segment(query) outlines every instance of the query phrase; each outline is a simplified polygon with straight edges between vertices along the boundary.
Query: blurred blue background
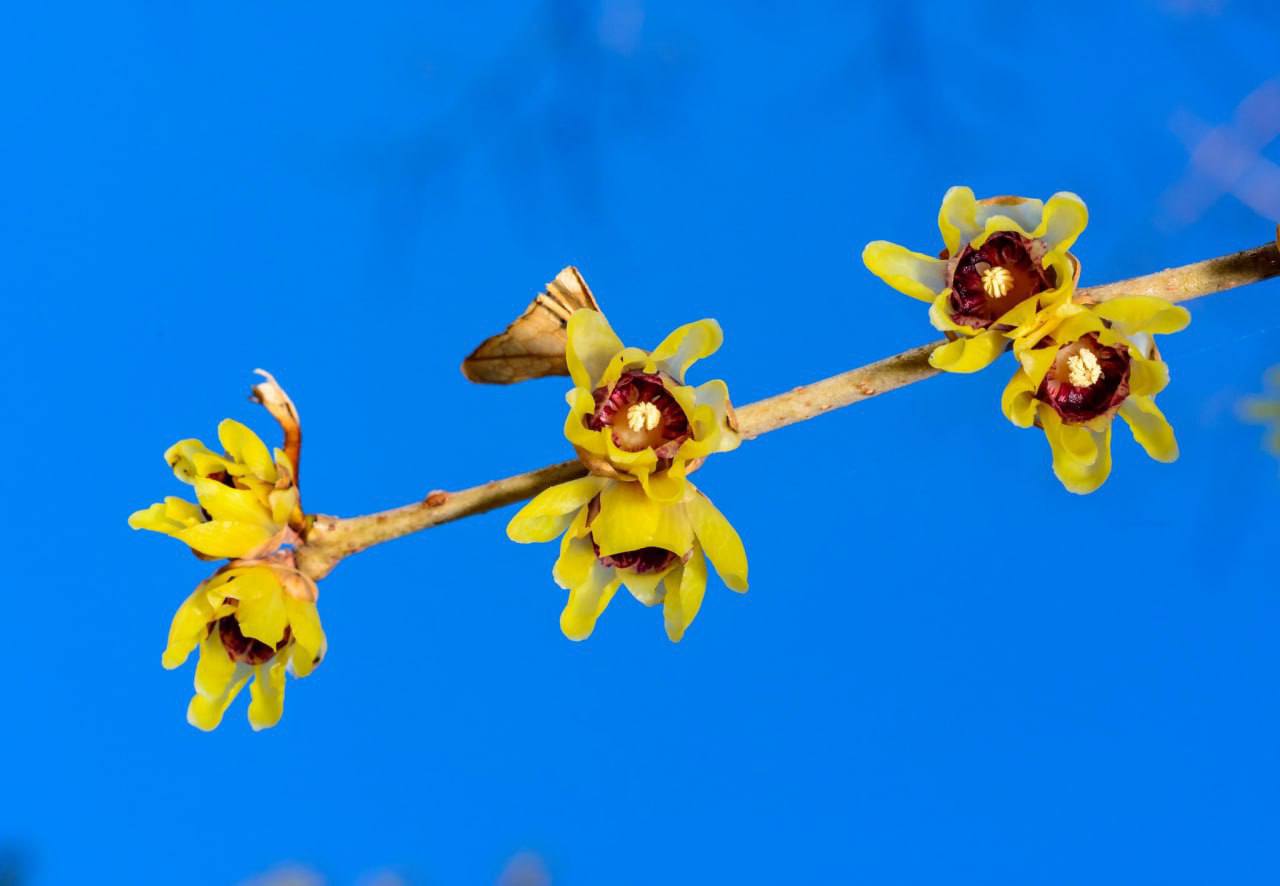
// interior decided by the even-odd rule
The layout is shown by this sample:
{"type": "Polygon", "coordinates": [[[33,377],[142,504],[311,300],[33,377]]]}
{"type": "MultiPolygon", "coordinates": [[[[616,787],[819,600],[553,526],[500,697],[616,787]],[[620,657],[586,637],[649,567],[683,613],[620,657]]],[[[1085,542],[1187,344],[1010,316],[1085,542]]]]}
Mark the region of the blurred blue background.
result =
{"type": "Polygon", "coordinates": [[[276,432],[246,396],[255,366],[273,370],[298,403],[305,424],[304,503],[312,511],[354,515],[563,459],[564,378],[509,389],[470,387],[456,369],[463,354],[507,323],[564,264],[578,263],[624,339],[648,347],[681,321],[717,316],[727,341],[697,377],[725,377],[740,404],[936,338],[921,306],[875,281],[857,257],[871,238],[937,250],[936,206],[948,185],[968,183],[981,195],[1079,192],[1093,217],[1077,247],[1087,283],[1113,280],[1266,242],[1280,213],[1280,11],[1269,2],[688,4],[650,0],[479,2],[464,4],[51,3],[11,5],[0,38],[5,211],[0,216],[0,464],[6,699],[0,713],[0,849],[32,884],[239,884],[288,862],[331,882],[492,883],[517,852],[534,853],[557,885],[755,883],[1274,883],[1280,880],[1279,469],[1235,408],[1280,358],[1280,283],[1196,301],[1191,329],[1163,343],[1175,380],[1160,400],[1183,445],[1176,465],[1156,465],[1118,430],[1113,478],[1093,497],[1071,497],[1054,480],[1043,434],[1014,429],[998,409],[1010,362],[977,376],[941,378],[766,437],[709,463],[697,478],[747,541],[753,590],[741,598],[715,583],[683,644],[668,643],[658,614],[620,595],[583,645],[560,636],[553,546],[512,546],[503,535],[510,508],[378,548],[342,564],[321,589],[331,655],[311,679],[290,683],[283,724],[253,735],[240,700],[211,736],[184,722],[193,669],[164,672],[159,659],[172,611],[209,570],[170,540],[128,530],[128,512],[182,490],[160,456],[179,437],[211,438],[224,415],[276,432]]]}

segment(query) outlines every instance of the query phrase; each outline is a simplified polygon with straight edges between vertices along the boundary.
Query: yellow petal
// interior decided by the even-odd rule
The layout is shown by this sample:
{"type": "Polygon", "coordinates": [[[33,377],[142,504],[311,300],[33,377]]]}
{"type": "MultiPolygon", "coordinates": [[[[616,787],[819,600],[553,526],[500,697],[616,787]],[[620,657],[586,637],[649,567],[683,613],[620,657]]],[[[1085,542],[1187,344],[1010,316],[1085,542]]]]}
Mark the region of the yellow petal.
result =
{"type": "Polygon", "coordinates": [[[590,540],[582,537],[576,537],[567,532],[562,541],[560,554],[553,568],[553,578],[561,588],[571,589],[586,582],[591,571],[598,561],[590,540]]]}
{"type": "Polygon", "coordinates": [[[1051,407],[1043,404],[1038,413],[1053,454],[1053,471],[1067,490],[1076,494],[1088,494],[1099,488],[1109,475],[1111,467],[1110,445],[1111,431],[1110,423],[1103,432],[1083,432],[1092,436],[1090,449],[1093,456],[1092,460],[1082,461],[1076,456],[1083,447],[1079,445],[1078,435],[1070,432],[1065,440],[1062,432],[1064,425],[1051,407]],[[1074,447],[1066,445],[1069,438],[1074,447]]]}
{"type": "Polygon", "coordinates": [[[269,534],[274,534],[276,527],[272,520],[270,511],[253,491],[231,487],[217,481],[205,478],[197,478],[194,483],[198,500],[212,520],[239,522],[262,526],[270,529],[269,534]]]}
{"type": "Polygon", "coordinates": [[[1152,396],[1163,390],[1169,384],[1169,368],[1163,361],[1148,359],[1135,350],[1130,350],[1130,395],[1145,396],[1152,396]]]}
{"type": "Polygon", "coordinates": [[[713,319],[704,319],[681,326],[673,331],[651,353],[649,359],[655,364],[657,369],[673,377],[678,383],[683,384],[685,374],[693,363],[716,352],[722,344],[723,334],[719,324],[713,319]]]}
{"type": "Polygon", "coordinates": [[[720,437],[715,451],[724,452],[736,449],[740,443],[740,438],[737,432],[729,427],[728,413],[731,407],[727,386],[724,381],[717,379],[703,383],[694,389],[695,415],[704,407],[711,410],[710,422],[719,430],[720,437]]]}
{"type": "Polygon", "coordinates": [[[180,441],[167,450],[164,457],[173,470],[177,478],[183,482],[192,483],[198,477],[205,477],[221,472],[237,475],[245,473],[248,469],[224,456],[212,452],[198,439],[193,438],[180,441]]]}
{"type": "Polygon", "coordinates": [[[978,206],[972,190],[967,187],[957,186],[949,189],[944,196],[939,215],[938,224],[948,253],[953,257],[959,254],[962,243],[966,243],[980,231],[981,227],[977,221],[978,206]]]}
{"type": "Polygon", "coordinates": [[[590,636],[598,619],[616,592],[619,583],[614,574],[615,570],[603,566],[596,562],[583,582],[571,589],[569,599],[560,617],[560,625],[565,637],[579,642],[590,636]]]}
{"type": "Polygon", "coordinates": [[[960,336],[969,337],[976,335],[980,331],[955,322],[951,317],[951,308],[950,303],[951,289],[947,289],[937,295],[931,304],[928,316],[932,325],[940,331],[953,333],[960,336]]]}
{"type": "Polygon", "coordinates": [[[1058,349],[1055,345],[1023,351],[1018,357],[1019,364],[1034,388],[1038,388],[1056,359],[1058,349]]]}
{"type": "Polygon", "coordinates": [[[1179,452],[1173,429],[1153,400],[1149,396],[1132,395],[1124,401],[1119,410],[1119,414],[1129,426],[1134,438],[1154,460],[1167,463],[1175,461],[1178,457],[1179,452]]]}
{"type": "Polygon", "coordinates": [[[672,504],[658,502],[649,497],[637,483],[610,483],[600,494],[601,509],[591,524],[591,533],[602,555],[610,555],[652,547],[662,548],[682,556],[693,547],[693,529],[686,514],[687,508],[678,503],[672,504]]]}
{"type": "Polygon", "coordinates": [[[691,488],[691,493],[685,503],[685,508],[699,543],[725,585],[734,591],[745,592],[748,587],[748,565],[744,546],[737,532],[719,510],[698,490],[691,488]]]}
{"type": "Polygon", "coordinates": [[[1029,379],[1025,371],[1019,369],[1012,377],[1004,390],[1001,401],[1002,410],[1007,419],[1018,427],[1029,428],[1034,424],[1038,402],[1034,397],[1038,386],[1029,379]]]}
{"type": "Polygon", "coordinates": [[[507,526],[507,535],[514,541],[522,543],[543,542],[550,541],[562,534],[569,525],[577,511],[583,507],[610,482],[605,478],[589,476],[557,485],[542,491],[516,513],[507,526]]]}
{"type": "Polygon", "coordinates": [[[667,588],[664,603],[664,623],[668,637],[673,642],[679,642],[697,614],[704,598],[707,578],[706,560],[700,547],[695,547],[692,557],[682,568],[669,574],[665,582],[667,588]]]}
{"type": "Polygon", "coordinates": [[[202,730],[209,731],[218,726],[226,710],[253,673],[247,666],[237,666],[231,662],[215,633],[202,644],[200,662],[197,667],[196,684],[197,693],[190,701],[187,713],[188,723],[202,730]],[[205,665],[207,659],[209,663],[202,678],[201,667],[205,665]],[[228,669],[221,663],[225,661],[231,665],[228,669]]]}
{"type": "Polygon", "coordinates": [[[875,241],[867,244],[862,253],[863,262],[870,271],[890,286],[904,294],[922,301],[931,302],[948,286],[946,261],[908,250],[904,247],[885,241],[875,241]]]}
{"type": "Polygon", "coordinates": [[[211,521],[196,525],[172,534],[198,552],[214,558],[241,558],[257,554],[264,545],[273,538],[274,533],[269,527],[229,521],[211,521]]]}
{"type": "Polygon", "coordinates": [[[1002,334],[991,328],[971,338],[960,338],[939,347],[932,352],[929,359],[930,365],[939,370],[960,373],[970,373],[978,371],[988,366],[1004,352],[1008,343],[1002,334]]]}
{"type": "Polygon", "coordinates": [[[204,521],[205,517],[199,506],[175,497],[167,497],[164,502],[155,504],[146,509],[137,511],[130,515],[128,523],[131,528],[155,531],[170,535],[204,521]]]}
{"type": "Polygon", "coordinates": [[[1190,314],[1186,309],[1161,299],[1149,296],[1127,296],[1109,300],[1094,307],[1093,311],[1116,326],[1122,332],[1128,334],[1143,332],[1155,334],[1166,334],[1175,333],[1185,328],[1190,323],[1190,314]]]}
{"type": "Polygon", "coordinates": [[[236,665],[224,647],[218,631],[214,630],[200,643],[200,653],[194,677],[194,686],[198,694],[207,698],[221,697],[236,675],[236,665]]]}
{"type": "Polygon", "coordinates": [[[182,665],[196,647],[204,638],[210,623],[214,617],[214,608],[209,601],[202,584],[187,598],[174,615],[169,632],[167,645],[162,655],[162,666],[166,669],[173,669],[182,665]]]}
{"type": "Polygon", "coordinates": [[[1069,192],[1058,192],[1051,197],[1044,207],[1042,220],[1039,226],[1033,233],[1035,237],[1043,240],[1049,252],[1067,252],[1088,224],[1088,212],[1085,203],[1076,195],[1069,192]]]}
{"type": "Polygon", "coordinates": [[[605,456],[607,452],[606,438],[611,432],[607,426],[600,430],[593,430],[585,426],[584,419],[594,412],[594,400],[588,389],[574,388],[569,392],[570,408],[563,430],[566,439],[575,446],[583,448],[596,455],[605,456]]]}
{"type": "Polygon", "coordinates": [[[635,472],[641,487],[647,496],[655,501],[666,504],[679,502],[683,499],[686,489],[685,471],[688,465],[682,458],[678,457],[668,469],[655,473],[644,469],[635,472]]]}
{"type": "Polygon", "coordinates": [[[584,308],[578,310],[571,316],[567,325],[567,364],[575,386],[589,392],[597,385],[610,361],[623,349],[623,345],[600,311],[584,308]]]}
{"type": "Polygon", "coordinates": [[[277,475],[270,451],[260,438],[248,427],[232,419],[225,419],[220,424],[218,430],[219,440],[224,450],[231,459],[246,466],[253,475],[269,482],[274,482],[277,475]]]}
{"type": "Polygon", "coordinates": [[[248,719],[254,731],[258,731],[275,726],[281,718],[283,712],[285,683],[285,663],[282,656],[276,656],[266,663],[255,667],[255,677],[250,687],[251,700],[248,710],[248,719]]]}
{"type": "Polygon", "coordinates": [[[283,590],[269,569],[253,569],[247,571],[237,584],[237,590],[243,592],[235,617],[243,635],[274,647],[282,640],[289,621],[283,590]]]}
{"type": "Polygon", "coordinates": [[[305,651],[310,658],[322,657],[327,647],[326,639],[316,605],[310,602],[299,599],[291,595],[284,595],[284,601],[294,643],[305,651]]]}

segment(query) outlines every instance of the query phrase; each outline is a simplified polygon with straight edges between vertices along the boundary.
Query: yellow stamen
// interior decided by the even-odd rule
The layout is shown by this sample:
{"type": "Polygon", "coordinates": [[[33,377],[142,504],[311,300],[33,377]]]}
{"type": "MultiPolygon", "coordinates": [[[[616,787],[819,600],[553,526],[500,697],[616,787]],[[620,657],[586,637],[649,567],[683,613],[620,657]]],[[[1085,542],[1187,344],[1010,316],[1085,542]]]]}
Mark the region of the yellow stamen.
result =
{"type": "Polygon", "coordinates": [[[659,410],[653,403],[645,401],[632,405],[627,412],[627,422],[630,429],[635,432],[650,431],[657,427],[661,417],[659,410]]]}
{"type": "Polygon", "coordinates": [[[992,298],[1001,298],[1007,295],[1012,286],[1013,280],[1012,274],[1006,269],[995,265],[982,272],[981,280],[984,291],[992,298]]]}
{"type": "Polygon", "coordinates": [[[1095,354],[1087,348],[1083,348],[1067,359],[1068,375],[1068,380],[1071,385],[1078,387],[1089,387],[1096,383],[1102,376],[1102,370],[1095,354]]]}

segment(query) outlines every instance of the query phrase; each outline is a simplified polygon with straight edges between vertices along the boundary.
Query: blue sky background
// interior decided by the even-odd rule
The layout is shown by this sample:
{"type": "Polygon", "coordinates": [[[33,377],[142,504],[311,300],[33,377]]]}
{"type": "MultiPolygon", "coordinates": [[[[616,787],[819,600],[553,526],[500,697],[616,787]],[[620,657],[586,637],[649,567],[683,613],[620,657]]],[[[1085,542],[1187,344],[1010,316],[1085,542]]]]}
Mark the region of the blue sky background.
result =
{"type": "Polygon", "coordinates": [[[272,369],[297,401],[305,423],[304,504],[349,516],[566,458],[562,378],[502,390],[470,386],[456,370],[461,356],[512,318],[564,264],[578,263],[625,340],[650,347],[677,323],[714,315],[727,339],[697,377],[724,377],[741,404],[935,338],[921,306],[879,284],[857,258],[871,238],[937,249],[936,204],[952,183],[986,194],[1079,192],[1092,214],[1078,249],[1086,282],[1103,282],[1262,243],[1280,212],[1280,104],[1265,99],[1280,77],[1280,11],[1270,2],[689,4],[648,0],[480,2],[465,4],[27,3],[9,8],[0,37],[5,212],[0,213],[0,535],[7,540],[0,662],[9,678],[0,724],[0,845],[21,857],[29,883],[235,884],[290,861],[344,884],[387,870],[414,884],[492,883],[517,851],[535,852],[562,886],[673,883],[1275,883],[1280,877],[1279,467],[1234,408],[1280,357],[1280,283],[1195,302],[1191,329],[1163,343],[1175,380],[1160,400],[1183,445],[1179,463],[1156,465],[1119,431],[1111,482],[1083,500],[1060,489],[1041,433],[1014,429],[998,409],[1009,361],[978,376],[941,378],[778,433],[711,461],[697,478],[747,541],[753,590],[742,598],[715,584],[683,644],[666,641],[659,613],[619,596],[584,645],[560,636],[553,546],[513,546],[502,533],[510,508],[379,548],[342,564],[321,589],[331,655],[311,679],[291,683],[282,726],[253,735],[240,701],[214,735],[185,724],[192,673],[159,667],[171,612],[209,570],[170,540],[130,531],[127,513],[181,489],[161,461],[165,447],[231,416],[274,432],[246,395],[255,366],[272,369]],[[1243,125],[1236,108],[1260,87],[1263,98],[1243,125]]]}

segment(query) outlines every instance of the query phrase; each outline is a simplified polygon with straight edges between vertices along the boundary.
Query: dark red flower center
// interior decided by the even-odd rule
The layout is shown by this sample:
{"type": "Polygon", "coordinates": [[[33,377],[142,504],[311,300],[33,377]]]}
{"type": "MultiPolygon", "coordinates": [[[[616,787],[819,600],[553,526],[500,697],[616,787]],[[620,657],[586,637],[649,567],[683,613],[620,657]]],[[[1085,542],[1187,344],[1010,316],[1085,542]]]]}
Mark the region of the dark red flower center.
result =
{"type": "Polygon", "coordinates": [[[638,452],[651,447],[662,457],[672,457],[682,442],[691,435],[689,420],[682,408],[666,387],[662,375],[630,370],[622,374],[612,388],[602,387],[592,391],[596,406],[592,414],[584,417],[584,425],[592,431],[610,427],[614,444],[627,452],[638,452]]]}
{"type": "Polygon", "coordinates": [[[1041,264],[1044,251],[1043,243],[1012,232],[993,233],[977,250],[967,245],[961,252],[952,274],[952,290],[949,302],[952,320],[958,324],[977,329],[985,329],[991,326],[1004,314],[1025,300],[1054,287],[1057,273],[1041,264]]]}
{"type": "Polygon", "coordinates": [[[291,641],[291,629],[287,626],[279,643],[274,647],[255,639],[244,636],[234,615],[227,615],[218,621],[215,628],[219,633],[221,641],[231,660],[253,666],[265,663],[277,652],[285,647],[291,641]]]}
{"type": "Polygon", "coordinates": [[[593,538],[592,544],[599,562],[604,566],[631,570],[639,574],[658,572],[668,568],[678,559],[678,555],[665,549],[651,546],[636,550],[602,556],[593,538]]]}
{"type": "Polygon", "coordinates": [[[1096,334],[1090,333],[1059,349],[1053,364],[1038,389],[1036,397],[1054,408],[1065,423],[1083,423],[1111,412],[1125,400],[1129,393],[1130,359],[1127,347],[1123,345],[1113,347],[1101,345],[1096,334]]]}

